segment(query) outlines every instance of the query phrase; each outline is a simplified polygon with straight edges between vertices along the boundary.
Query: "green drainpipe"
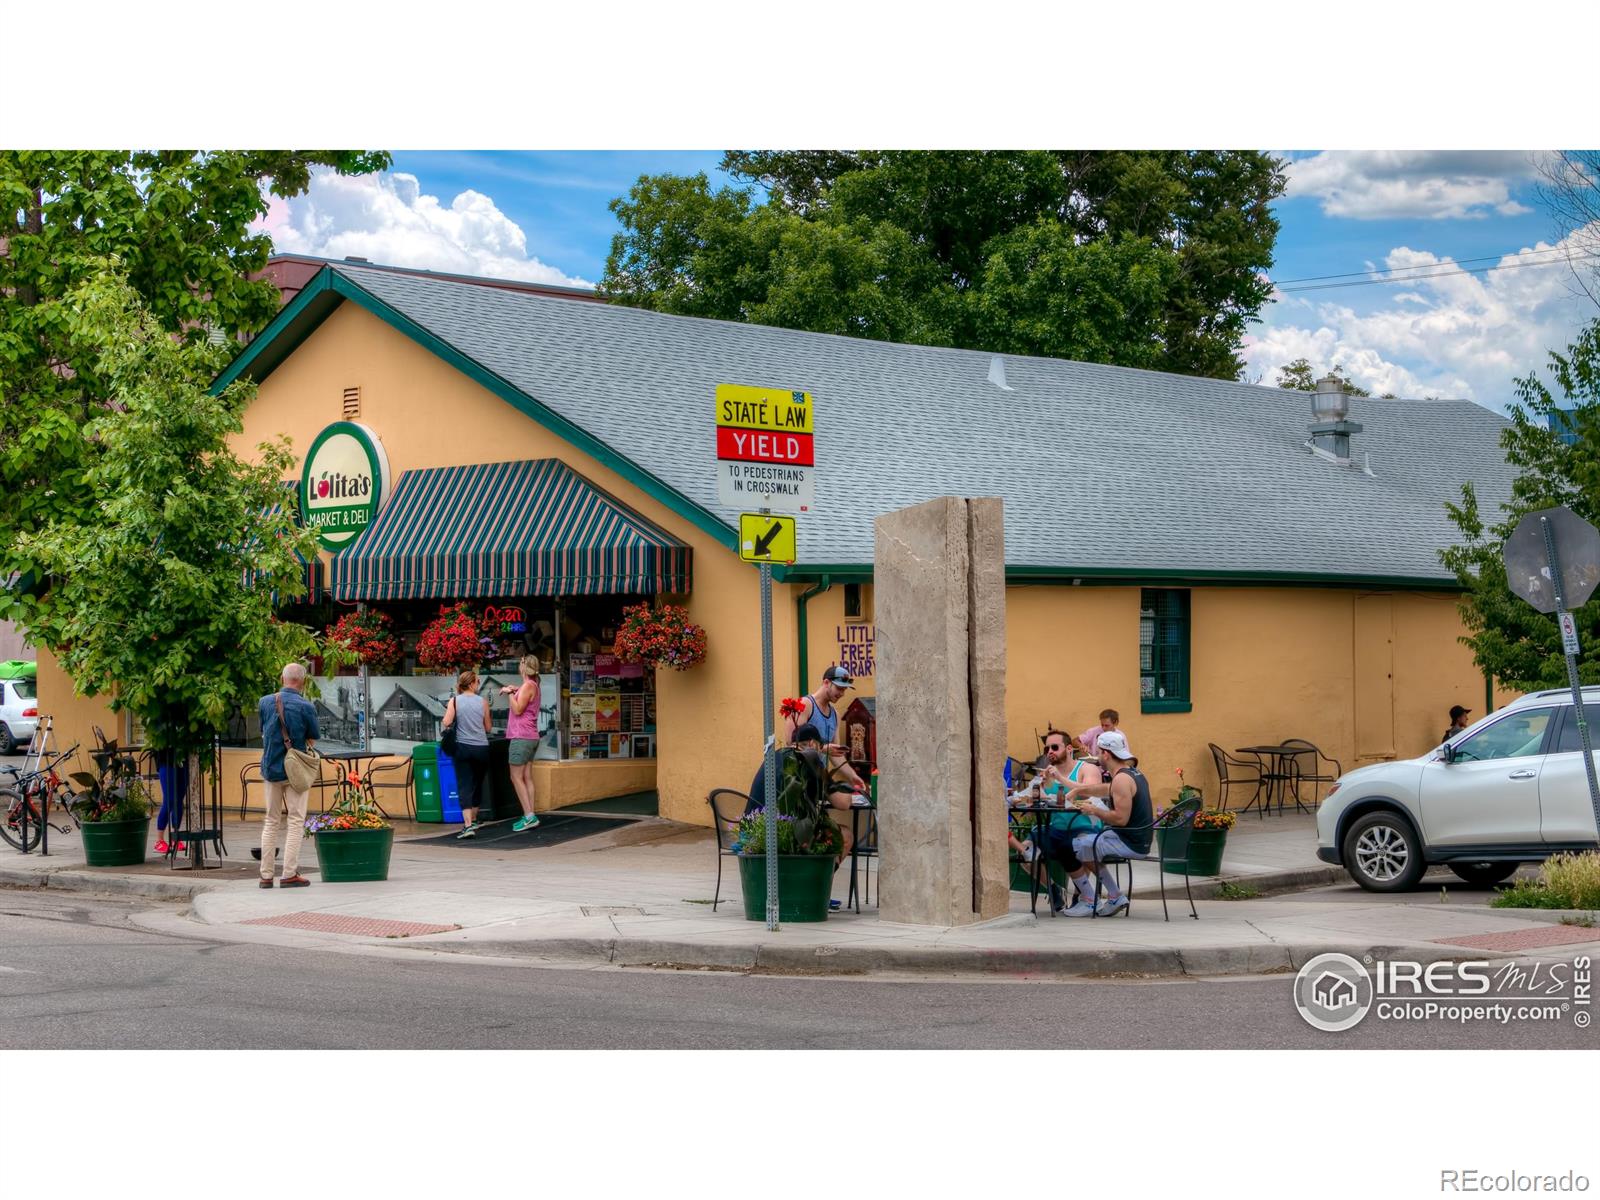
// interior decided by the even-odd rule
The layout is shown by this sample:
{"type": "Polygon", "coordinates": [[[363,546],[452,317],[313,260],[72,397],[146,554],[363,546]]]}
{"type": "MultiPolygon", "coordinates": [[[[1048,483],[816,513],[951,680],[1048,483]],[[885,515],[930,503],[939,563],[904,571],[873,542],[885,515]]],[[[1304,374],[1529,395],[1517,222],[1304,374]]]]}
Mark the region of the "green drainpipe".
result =
{"type": "Polygon", "coordinates": [[[798,680],[800,692],[804,694],[806,690],[805,685],[810,681],[807,674],[808,646],[807,604],[809,599],[830,589],[832,585],[829,575],[824,574],[819,583],[799,595],[796,600],[797,618],[798,663],[799,667],[798,680]]]}
{"type": "Polygon", "coordinates": [[[1487,716],[1494,711],[1493,672],[1485,671],[1485,707],[1483,715],[1487,716]]]}

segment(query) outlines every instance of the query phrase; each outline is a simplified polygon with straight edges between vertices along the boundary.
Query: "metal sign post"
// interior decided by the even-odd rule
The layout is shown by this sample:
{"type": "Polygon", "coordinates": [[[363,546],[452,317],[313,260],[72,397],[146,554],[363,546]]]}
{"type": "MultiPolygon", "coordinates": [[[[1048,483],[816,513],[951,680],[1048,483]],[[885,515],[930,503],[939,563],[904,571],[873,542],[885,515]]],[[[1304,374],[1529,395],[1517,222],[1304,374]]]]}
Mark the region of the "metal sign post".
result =
{"type": "Polygon", "coordinates": [[[778,838],[775,737],[773,710],[774,679],[772,631],[772,577],[770,561],[759,564],[762,651],[764,760],[763,765],[766,850],[766,927],[770,931],[779,930],[778,863],[778,838]]]}
{"type": "Polygon", "coordinates": [[[1539,518],[1550,576],[1553,586],[1556,615],[1562,630],[1564,654],[1568,678],[1574,701],[1574,713],[1577,723],[1592,808],[1596,822],[1597,840],[1600,840],[1600,783],[1597,779],[1591,739],[1577,666],[1578,643],[1575,621],[1567,610],[1561,565],[1554,530],[1549,517],[1542,514],[1539,518]]]}

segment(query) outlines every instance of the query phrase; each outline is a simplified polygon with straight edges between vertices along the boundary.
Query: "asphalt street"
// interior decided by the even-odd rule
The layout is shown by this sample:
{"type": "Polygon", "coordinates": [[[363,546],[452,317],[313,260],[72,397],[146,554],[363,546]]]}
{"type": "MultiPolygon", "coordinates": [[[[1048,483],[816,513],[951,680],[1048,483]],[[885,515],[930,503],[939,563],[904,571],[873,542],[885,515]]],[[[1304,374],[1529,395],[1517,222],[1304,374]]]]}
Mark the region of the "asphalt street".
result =
{"type": "Polygon", "coordinates": [[[1499,1026],[1367,1021],[1349,1032],[1328,1035],[1306,1026],[1292,1006],[1288,975],[1208,980],[1075,982],[793,977],[608,968],[554,969],[516,963],[477,963],[419,953],[416,961],[222,942],[197,925],[195,938],[149,932],[129,922],[152,903],[0,889],[0,1048],[951,1048],[1017,1048],[1041,1044],[1070,1048],[1593,1048],[1595,1032],[1560,1023],[1499,1026]]]}

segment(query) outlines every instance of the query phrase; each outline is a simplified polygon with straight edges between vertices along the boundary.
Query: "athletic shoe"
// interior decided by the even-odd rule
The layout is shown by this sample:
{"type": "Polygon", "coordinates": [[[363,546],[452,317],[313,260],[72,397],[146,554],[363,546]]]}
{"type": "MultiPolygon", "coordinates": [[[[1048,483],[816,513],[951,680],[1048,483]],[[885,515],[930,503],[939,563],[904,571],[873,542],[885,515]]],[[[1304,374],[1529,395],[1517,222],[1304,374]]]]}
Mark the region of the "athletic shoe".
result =
{"type": "Polygon", "coordinates": [[[467,839],[476,837],[478,825],[476,823],[465,828],[455,836],[457,840],[467,839]]]}
{"type": "Polygon", "coordinates": [[[1066,907],[1065,897],[1059,885],[1053,882],[1048,887],[1049,902],[1052,912],[1061,913],[1066,907]]]}
{"type": "Polygon", "coordinates": [[[1031,842],[1025,842],[1020,857],[1024,863],[1032,863],[1036,857],[1037,847],[1031,842]]]}
{"type": "Polygon", "coordinates": [[[839,911],[842,907],[842,901],[835,899],[830,899],[829,904],[829,911],[839,911]]]}
{"type": "Polygon", "coordinates": [[[1062,915],[1066,917],[1089,917],[1094,915],[1095,909],[1093,905],[1081,900],[1064,910],[1062,915]]]}
{"type": "Polygon", "coordinates": [[[162,839],[157,841],[154,847],[154,852],[159,855],[165,855],[169,853],[170,847],[166,840],[162,839]]]}
{"type": "Polygon", "coordinates": [[[513,832],[520,832],[538,825],[540,820],[536,814],[527,814],[517,820],[513,825],[513,832]]]}
{"type": "Polygon", "coordinates": [[[1125,894],[1114,897],[1107,897],[1100,900],[1096,907],[1096,911],[1099,916],[1109,916],[1128,908],[1129,904],[1128,898],[1125,894]]]}
{"type": "Polygon", "coordinates": [[[173,848],[176,853],[185,853],[187,848],[184,842],[178,841],[173,848]]]}

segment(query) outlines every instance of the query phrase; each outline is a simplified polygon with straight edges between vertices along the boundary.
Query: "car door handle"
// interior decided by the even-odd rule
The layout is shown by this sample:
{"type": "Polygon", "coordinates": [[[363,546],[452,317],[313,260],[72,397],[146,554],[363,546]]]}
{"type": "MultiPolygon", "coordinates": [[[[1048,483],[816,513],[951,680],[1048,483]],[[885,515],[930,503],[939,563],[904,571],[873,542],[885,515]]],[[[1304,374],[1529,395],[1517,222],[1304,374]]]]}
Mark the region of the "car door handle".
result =
{"type": "Polygon", "coordinates": [[[1537,771],[1530,769],[1525,769],[1510,773],[1509,778],[1513,780],[1519,780],[1532,779],[1537,776],[1537,771]]]}

